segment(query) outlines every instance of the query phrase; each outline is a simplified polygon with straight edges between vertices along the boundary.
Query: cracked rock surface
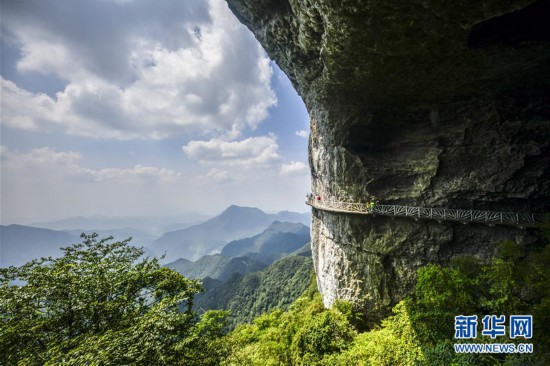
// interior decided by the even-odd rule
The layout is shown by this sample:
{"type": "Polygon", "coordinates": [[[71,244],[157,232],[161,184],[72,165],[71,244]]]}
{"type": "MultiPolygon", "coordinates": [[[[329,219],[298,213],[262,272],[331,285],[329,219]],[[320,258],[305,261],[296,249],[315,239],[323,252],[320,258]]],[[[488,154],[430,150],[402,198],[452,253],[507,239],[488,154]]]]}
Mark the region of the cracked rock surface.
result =
{"type": "MultiPolygon", "coordinates": [[[[288,76],[307,106],[311,119],[309,153],[313,192],[323,198],[364,203],[373,196],[381,203],[433,207],[528,212],[548,212],[550,208],[550,31],[550,1],[504,0],[446,2],[435,0],[389,1],[357,0],[227,0],[232,11],[251,30],[270,56],[288,76]]],[[[328,307],[337,299],[350,300],[374,321],[386,315],[394,304],[404,297],[414,285],[416,269],[430,263],[445,263],[458,256],[469,254],[485,260],[493,256],[498,241],[513,240],[523,244],[526,251],[535,240],[533,229],[394,218],[357,216],[314,210],[311,229],[313,256],[320,290],[328,307]]]]}

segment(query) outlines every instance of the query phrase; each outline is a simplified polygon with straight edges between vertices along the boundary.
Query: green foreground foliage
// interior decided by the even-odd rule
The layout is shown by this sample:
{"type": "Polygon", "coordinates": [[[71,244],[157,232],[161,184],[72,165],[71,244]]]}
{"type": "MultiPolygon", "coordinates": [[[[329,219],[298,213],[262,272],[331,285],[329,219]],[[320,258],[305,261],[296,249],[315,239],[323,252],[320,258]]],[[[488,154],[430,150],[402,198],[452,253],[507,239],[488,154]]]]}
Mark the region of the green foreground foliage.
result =
{"type": "MultiPolygon", "coordinates": [[[[366,331],[355,328],[353,324],[361,324],[349,303],[340,302],[325,310],[313,279],[308,289],[287,311],[276,310],[258,317],[250,324],[245,324],[226,334],[227,314],[221,311],[206,312],[200,317],[193,312],[193,297],[200,289],[200,285],[167,268],[161,268],[156,260],[140,259],[142,251],[127,245],[127,241],[112,243],[107,239],[99,241],[93,236],[83,236],[83,243],[63,249],[64,256],[58,259],[47,258],[31,262],[21,267],[0,270],[0,365],[296,365],[543,365],[550,364],[550,245],[525,255],[515,243],[503,243],[498,256],[487,264],[469,257],[460,258],[447,267],[427,266],[419,271],[417,284],[411,296],[396,305],[393,315],[385,319],[379,327],[366,331]],[[532,314],[534,321],[533,339],[522,343],[534,343],[534,355],[483,354],[485,355],[454,354],[454,315],[473,315],[532,314]],[[177,310],[180,303],[185,303],[185,312],[177,310]]],[[[507,338],[494,340],[478,337],[474,342],[516,342],[507,338]]]]}
{"type": "Polygon", "coordinates": [[[511,243],[502,243],[498,256],[487,265],[469,257],[459,258],[448,267],[428,266],[419,271],[417,284],[412,295],[395,306],[393,315],[384,320],[378,328],[362,333],[351,325],[356,323],[350,303],[338,303],[331,309],[325,309],[314,284],[287,312],[275,311],[257,318],[252,324],[242,325],[226,336],[227,352],[223,365],[466,365],[549,365],[550,359],[550,245],[534,251],[528,256],[523,256],[518,245],[511,243]],[[454,316],[461,315],[477,315],[480,321],[484,315],[494,315],[532,314],[534,321],[533,339],[528,340],[492,339],[479,336],[473,341],[477,343],[502,343],[506,342],[525,343],[534,343],[534,354],[456,354],[453,347],[454,339],[454,316]]]}
{"type": "Polygon", "coordinates": [[[227,336],[228,356],[221,365],[413,365],[424,360],[420,342],[415,333],[405,306],[401,303],[395,309],[395,315],[385,320],[381,328],[363,333],[358,332],[352,325],[354,315],[350,305],[344,302],[337,303],[332,309],[324,309],[320,294],[316,290],[316,286],[314,282],[302,297],[295,302],[287,312],[275,311],[257,318],[253,324],[242,325],[227,336]]]}
{"type": "Polygon", "coordinates": [[[228,321],[230,330],[240,324],[251,321],[258,316],[274,309],[286,309],[307,289],[313,266],[311,257],[297,256],[287,256],[275,262],[264,270],[244,275],[235,275],[225,282],[218,282],[209,289],[208,282],[204,281],[205,292],[198,295],[195,302],[196,306],[205,309],[223,309],[229,311],[228,321]]]}
{"type": "Polygon", "coordinates": [[[113,243],[110,238],[97,241],[97,235],[83,235],[83,242],[63,249],[63,257],[55,259],[44,258],[30,262],[23,266],[0,269],[0,365],[136,365],[215,364],[212,358],[217,358],[216,342],[220,339],[225,317],[224,312],[206,312],[200,319],[192,310],[193,297],[201,288],[199,283],[187,279],[172,270],[160,267],[156,259],[140,259],[144,251],[127,245],[129,240],[113,243]],[[187,311],[180,312],[177,305],[183,302],[187,304],[187,311]]]}

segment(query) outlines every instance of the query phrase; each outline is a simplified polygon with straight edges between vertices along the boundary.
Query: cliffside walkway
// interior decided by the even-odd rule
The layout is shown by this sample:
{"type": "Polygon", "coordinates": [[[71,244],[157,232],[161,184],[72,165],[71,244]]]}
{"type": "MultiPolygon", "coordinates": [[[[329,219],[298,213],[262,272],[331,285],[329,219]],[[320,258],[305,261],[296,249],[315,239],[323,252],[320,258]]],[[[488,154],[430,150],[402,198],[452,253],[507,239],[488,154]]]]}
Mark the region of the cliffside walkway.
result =
{"type": "Polygon", "coordinates": [[[550,222],[550,215],[544,214],[501,212],[474,210],[431,208],[407,206],[374,204],[376,205],[372,206],[368,203],[364,203],[318,200],[314,198],[307,198],[305,203],[312,207],[323,211],[347,213],[354,214],[408,217],[415,219],[429,219],[441,221],[452,221],[461,222],[465,224],[472,222],[490,225],[511,225],[523,227],[532,226],[536,226],[550,222]]]}

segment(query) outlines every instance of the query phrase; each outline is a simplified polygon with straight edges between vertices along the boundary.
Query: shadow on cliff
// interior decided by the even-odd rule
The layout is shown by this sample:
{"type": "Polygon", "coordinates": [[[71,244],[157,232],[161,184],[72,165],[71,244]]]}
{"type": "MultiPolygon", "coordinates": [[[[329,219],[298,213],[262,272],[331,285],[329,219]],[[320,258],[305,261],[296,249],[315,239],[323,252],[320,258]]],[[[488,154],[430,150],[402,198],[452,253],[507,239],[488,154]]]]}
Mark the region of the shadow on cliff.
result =
{"type": "Polygon", "coordinates": [[[519,47],[526,46],[541,42],[550,41],[550,0],[539,0],[519,10],[486,20],[473,26],[468,38],[468,46],[471,48],[484,48],[498,46],[504,46],[519,47]]]}
{"type": "Polygon", "coordinates": [[[383,152],[388,145],[394,140],[395,134],[395,129],[390,122],[390,118],[388,113],[382,112],[372,114],[374,115],[364,123],[357,123],[352,125],[349,130],[347,142],[343,146],[354,154],[359,155],[368,153],[373,154],[383,152]]]}

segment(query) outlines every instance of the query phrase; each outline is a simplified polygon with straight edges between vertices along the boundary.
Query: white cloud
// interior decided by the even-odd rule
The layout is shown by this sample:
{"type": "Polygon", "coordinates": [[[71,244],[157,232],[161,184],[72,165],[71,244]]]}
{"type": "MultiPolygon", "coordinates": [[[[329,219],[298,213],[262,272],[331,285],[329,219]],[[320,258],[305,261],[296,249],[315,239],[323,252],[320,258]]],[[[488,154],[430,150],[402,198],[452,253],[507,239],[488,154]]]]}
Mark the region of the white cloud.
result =
{"type": "Polygon", "coordinates": [[[280,175],[280,162],[271,164],[269,169],[248,169],[240,165],[231,167],[213,166],[203,177],[189,172],[189,167],[174,170],[162,167],[139,165],[124,167],[94,167],[88,161],[89,157],[74,151],[61,151],[50,148],[42,148],[22,151],[0,148],[2,159],[0,178],[3,194],[0,201],[2,216],[0,223],[27,223],[76,216],[87,216],[99,214],[110,216],[159,216],[175,215],[191,210],[216,214],[232,204],[257,207],[267,210],[290,210],[305,211],[309,208],[302,203],[303,192],[309,190],[309,181],[300,175],[290,175],[283,180],[280,175]]]}
{"type": "Polygon", "coordinates": [[[42,40],[34,34],[30,35],[23,33],[23,44],[21,50],[22,57],[17,64],[17,70],[25,72],[38,72],[44,74],[54,74],[64,80],[82,80],[88,74],[80,61],[71,57],[71,51],[64,45],[60,43],[50,41],[42,40]]]}
{"type": "Polygon", "coordinates": [[[296,161],[292,161],[288,164],[283,164],[281,167],[281,174],[284,175],[295,175],[304,174],[306,173],[308,169],[307,165],[301,162],[296,161]]]}
{"type": "Polygon", "coordinates": [[[307,138],[309,135],[308,131],[305,130],[295,131],[296,136],[302,137],[303,138],[307,138]]]}
{"type": "Polygon", "coordinates": [[[28,167],[33,167],[50,168],[56,166],[72,167],[76,166],[76,162],[83,156],[77,152],[56,152],[55,150],[48,147],[37,148],[25,153],[11,151],[6,147],[3,146],[2,150],[3,164],[2,168],[15,168],[20,169],[28,167]]]}
{"type": "Polygon", "coordinates": [[[192,1],[180,10],[180,16],[171,13],[187,2],[164,2],[157,4],[139,1],[123,3],[99,2],[84,2],[84,8],[79,10],[80,5],[63,4],[67,13],[82,21],[78,32],[67,31],[74,19],[61,17],[39,2],[32,5],[41,9],[43,16],[39,18],[30,16],[14,5],[6,9],[13,19],[5,24],[21,44],[22,56],[17,65],[21,72],[52,74],[67,82],[66,88],[52,97],[45,94],[29,92],[2,78],[2,123],[15,128],[40,131],[58,129],[70,134],[119,139],[144,138],[158,139],[181,135],[211,135],[234,139],[246,128],[255,129],[268,115],[269,108],[278,102],[270,84],[272,72],[268,58],[247,29],[239,23],[222,0],[209,0],[206,5],[199,1],[192,1]],[[92,16],[81,19],[83,10],[99,14],[108,21],[98,26],[92,16]],[[151,18],[145,27],[140,17],[151,18]],[[115,18],[118,13],[124,13],[125,17],[115,18]],[[199,12],[207,12],[201,17],[196,17],[199,12]],[[127,15],[132,21],[125,21],[127,15]]]}
{"type": "MultiPolygon", "coordinates": [[[[52,176],[57,175],[58,179],[73,180],[84,182],[96,181],[94,182],[113,181],[119,183],[146,183],[150,182],[167,183],[174,183],[179,181],[183,177],[183,173],[164,168],[148,166],[136,165],[130,168],[114,168],[92,169],[86,168],[81,166],[79,161],[83,158],[79,152],[58,152],[49,147],[36,148],[26,152],[15,152],[11,151],[5,147],[2,147],[3,173],[7,170],[11,171],[16,170],[28,170],[33,171],[36,176],[37,171],[46,172],[48,176],[52,176]]],[[[41,177],[45,176],[41,173],[41,177]]]]}
{"type": "MultiPolygon", "coordinates": [[[[192,210],[215,213],[232,204],[254,206],[269,210],[308,210],[301,198],[309,183],[308,174],[281,177],[282,156],[292,152],[282,151],[275,136],[248,137],[278,102],[271,87],[272,72],[269,60],[252,35],[230,12],[224,0],[165,0],[158,2],[143,0],[85,0],[62,2],[26,0],[2,2],[2,33],[8,63],[1,77],[1,122],[7,147],[0,148],[2,197],[0,201],[2,217],[45,217],[58,218],[77,215],[163,215],[192,210]],[[115,141],[119,139],[157,139],[171,138],[167,141],[115,141]],[[100,142],[72,135],[116,139],[100,142]],[[187,158],[182,157],[179,147],[187,142],[187,158]],[[51,147],[28,150],[28,145],[51,147]],[[28,134],[14,129],[40,132],[28,134]]],[[[293,91],[298,106],[304,105],[293,91]]],[[[284,86],[291,88],[290,82],[284,78],[284,86]]]]}
{"type": "Polygon", "coordinates": [[[202,163],[211,164],[218,164],[232,166],[252,167],[259,168],[269,166],[279,161],[281,158],[278,151],[279,147],[275,135],[252,137],[239,141],[224,141],[220,139],[212,139],[208,141],[192,141],[181,148],[189,158],[197,160],[202,163]]]}
{"type": "Polygon", "coordinates": [[[210,180],[212,180],[217,183],[222,184],[227,183],[233,181],[232,177],[230,176],[229,172],[215,168],[213,168],[203,177],[210,180]]]}
{"type": "Polygon", "coordinates": [[[143,166],[138,164],[131,168],[108,168],[97,170],[91,170],[91,173],[95,180],[99,182],[111,180],[119,182],[149,182],[170,183],[174,183],[183,177],[183,173],[174,171],[169,169],[149,166],[143,166]]]}
{"type": "Polygon", "coordinates": [[[0,106],[2,113],[1,123],[9,126],[28,130],[47,129],[47,126],[41,121],[48,121],[57,119],[54,115],[55,102],[45,94],[33,94],[17,87],[13,82],[6,80],[2,77],[0,81],[1,92],[2,98],[0,98],[0,106]]]}

